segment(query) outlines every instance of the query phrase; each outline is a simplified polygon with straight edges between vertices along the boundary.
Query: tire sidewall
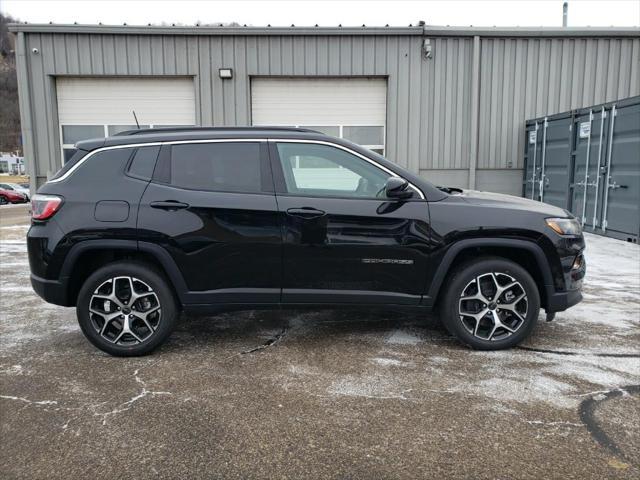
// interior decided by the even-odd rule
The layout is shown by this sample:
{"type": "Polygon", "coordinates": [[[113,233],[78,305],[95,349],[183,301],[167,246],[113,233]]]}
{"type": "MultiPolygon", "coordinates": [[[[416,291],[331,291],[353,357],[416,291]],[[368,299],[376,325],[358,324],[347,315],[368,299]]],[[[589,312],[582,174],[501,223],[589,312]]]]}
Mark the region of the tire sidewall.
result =
{"type": "Polygon", "coordinates": [[[457,269],[448,282],[443,305],[441,310],[443,322],[448,331],[473,348],[484,350],[495,350],[513,347],[529,336],[537,323],[540,307],[540,295],[536,283],[526,270],[512,261],[495,258],[484,258],[463,265],[457,269]],[[528,309],[524,324],[515,333],[504,339],[493,341],[482,340],[469,333],[463,325],[458,313],[459,299],[464,288],[477,276],[488,272],[503,273],[512,277],[522,285],[527,296],[528,304],[528,309]]]}
{"type": "Polygon", "coordinates": [[[163,276],[153,269],[143,264],[131,262],[117,262],[101,268],[88,277],[84,283],[78,295],[76,309],[78,321],[82,332],[91,343],[101,350],[115,356],[136,356],[150,353],[167,339],[173,330],[177,321],[178,313],[176,302],[172,292],[163,276]],[[103,338],[94,328],[89,317],[89,304],[91,297],[96,289],[107,280],[117,276],[130,276],[139,279],[147,284],[157,294],[162,310],[162,316],[157,329],[149,339],[135,345],[128,346],[116,345],[103,338]]]}

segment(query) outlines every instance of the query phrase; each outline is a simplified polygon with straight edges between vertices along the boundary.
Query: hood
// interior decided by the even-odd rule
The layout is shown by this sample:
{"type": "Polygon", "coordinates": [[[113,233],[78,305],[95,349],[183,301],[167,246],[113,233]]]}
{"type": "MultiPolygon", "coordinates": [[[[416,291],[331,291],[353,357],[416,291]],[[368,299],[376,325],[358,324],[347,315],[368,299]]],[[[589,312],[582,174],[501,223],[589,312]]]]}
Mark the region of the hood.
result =
{"type": "Polygon", "coordinates": [[[472,190],[462,190],[462,194],[456,195],[471,204],[488,206],[496,208],[502,207],[512,209],[519,209],[524,211],[535,212],[551,217],[574,217],[571,213],[561,208],[545,203],[511,195],[472,190]]]}

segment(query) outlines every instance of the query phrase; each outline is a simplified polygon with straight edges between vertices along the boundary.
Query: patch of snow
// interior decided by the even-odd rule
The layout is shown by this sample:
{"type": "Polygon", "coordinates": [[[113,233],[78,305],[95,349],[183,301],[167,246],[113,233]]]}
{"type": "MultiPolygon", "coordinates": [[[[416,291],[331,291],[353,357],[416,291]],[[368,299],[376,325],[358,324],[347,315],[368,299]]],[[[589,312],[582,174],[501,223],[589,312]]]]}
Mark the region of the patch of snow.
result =
{"type": "Polygon", "coordinates": [[[12,365],[8,367],[0,370],[0,374],[1,373],[9,375],[23,375],[25,370],[24,369],[21,365],[12,365]]]}
{"type": "Polygon", "coordinates": [[[520,403],[541,402],[548,403],[561,408],[573,408],[578,401],[567,398],[566,394],[572,392],[574,388],[572,385],[541,375],[528,375],[523,378],[494,378],[486,379],[456,388],[455,390],[471,393],[502,401],[520,403]]]}
{"type": "Polygon", "coordinates": [[[386,343],[390,344],[401,345],[415,345],[421,342],[420,338],[404,330],[396,330],[386,339],[386,343]]]}
{"type": "Polygon", "coordinates": [[[333,383],[327,391],[333,395],[353,397],[361,397],[373,399],[396,399],[407,400],[412,399],[407,396],[411,391],[411,389],[403,389],[391,378],[377,375],[367,376],[348,375],[343,378],[333,383]]]}
{"type": "Polygon", "coordinates": [[[2,284],[0,284],[0,292],[5,293],[33,293],[33,289],[31,287],[15,286],[9,286],[2,284]]]}
{"type": "Polygon", "coordinates": [[[55,405],[59,402],[51,400],[34,401],[21,397],[12,396],[6,395],[0,395],[0,398],[5,399],[23,402],[26,403],[36,405],[55,405]]]}
{"type": "Polygon", "coordinates": [[[372,362],[384,367],[394,366],[399,367],[404,367],[412,365],[410,363],[401,361],[396,359],[380,357],[372,358],[372,362]]]}
{"type": "Polygon", "coordinates": [[[441,356],[430,356],[429,359],[430,363],[435,363],[433,364],[441,365],[445,364],[449,362],[449,359],[445,357],[441,356]]]}

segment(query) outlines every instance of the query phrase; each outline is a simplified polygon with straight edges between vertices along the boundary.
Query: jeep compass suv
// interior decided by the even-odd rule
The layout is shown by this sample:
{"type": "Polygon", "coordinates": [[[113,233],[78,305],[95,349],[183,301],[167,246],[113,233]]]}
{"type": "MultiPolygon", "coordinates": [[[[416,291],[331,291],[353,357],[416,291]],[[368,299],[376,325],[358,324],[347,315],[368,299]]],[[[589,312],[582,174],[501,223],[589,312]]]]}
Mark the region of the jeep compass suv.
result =
{"type": "Polygon", "coordinates": [[[568,212],[549,205],[511,196],[437,187],[360,146],[310,130],[287,128],[188,128],[133,130],[113,137],[79,142],[74,156],[34,195],[28,245],[32,287],[45,301],[64,306],[75,306],[82,331],[95,346],[113,355],[140,355],[151,351],[168,338],[182,311],[203,314],[235,309],[374,306],[427,312],[436,308],[445,327],[465,343],[476,349],[500,349],[514,346],[530,334],[543,307],[548,318],[580,301],[585,265],[583,255],[584,241],[579,224],[568,212]]]}

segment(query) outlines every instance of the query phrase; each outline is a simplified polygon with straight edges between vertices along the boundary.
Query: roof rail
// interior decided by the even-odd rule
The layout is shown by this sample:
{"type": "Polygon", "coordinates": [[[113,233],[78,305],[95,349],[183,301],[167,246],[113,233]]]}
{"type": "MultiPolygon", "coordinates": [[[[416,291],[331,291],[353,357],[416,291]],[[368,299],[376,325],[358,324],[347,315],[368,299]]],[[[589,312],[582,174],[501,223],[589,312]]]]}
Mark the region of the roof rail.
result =
{"type": "Polygon", "coordinates": [[[116,134],[113,136],[125,136],[143,134],[161,133],[188,132],[194,131],[197,132],[204,132],[209,131],[213,132],[236,131],[268,130],[275,131],[293,131],[311,133],[322,133],[311,129],[295,127],[273,126],[251,126],[229,127],[186,127],[170,127],[148,128],[135,129],[123,131],[116,134]]]}

